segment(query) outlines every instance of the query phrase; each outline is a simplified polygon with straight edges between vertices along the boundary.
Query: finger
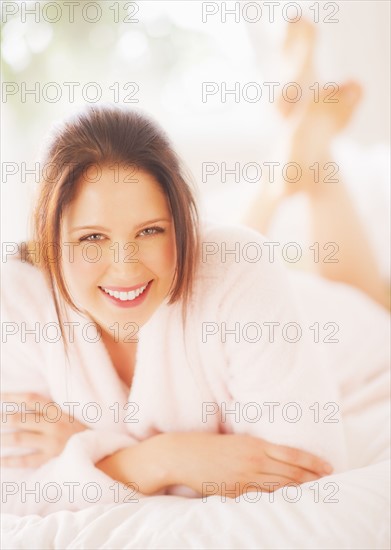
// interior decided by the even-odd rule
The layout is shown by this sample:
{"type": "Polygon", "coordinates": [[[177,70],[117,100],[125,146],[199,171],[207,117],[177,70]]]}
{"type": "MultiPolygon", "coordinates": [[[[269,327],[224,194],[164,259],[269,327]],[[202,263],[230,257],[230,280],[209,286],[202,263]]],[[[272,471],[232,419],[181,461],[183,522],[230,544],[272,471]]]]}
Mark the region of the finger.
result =
{"type": "Polygon", "coordinates": [[[333,470],[331,464],[317,456],[310,453],[309,452],[294,448],[280,445],[268,444],[265,449],[265,452],[269,457],[287,464],[294,465],[319,474],[322,476],[330,474],[333,470]]]}
{"type": "MultiPolygon", "coordinates": [[[[62,415],[62,411],[59,405],[50,399],[35,393],[1,393],[1,399],[2,403],[10,403],[16,405],[22,405],[22,412],[26,417],[40,415],[46,420],[51,421],[56,421],[60,419],[62,415]]],[[[10,410],[6,416],[9,417],[13,416],[17,411],[11,413],[10,410]]],[[[4,422],[3,417],[1,422],[4,422]]]]}
{"type": "Polygon", "coordinates": [[[1,457],[0,462],[1,467],[6,468],[36,468],[40,466],[48,460],[44,453],[36,452],[38,453],[34,453],[18,456],[13,456],[1,457]]]}
{"type": "Polygon", "coordinates": [[[256,492],[264,492],[271,493],[289,485],[297,487],[300,484],[286,477],[268,473],[262,473],[264,474],[254,476],[253,480],[244,482],[238,482],[229,486],[223,485],[219,489],[217,494],[231,498],[234,498],[243,494],[243,493],[256,492]]]}
{"type": "Polygon", "coordinates": [[[51,399],[39,394],[30,392],[16,392],[18,393],[10,392],[0,393],[0,398],[2,402],[10,402],[20,404],[24,403],[27,409],[35,409],[37,403],[42,407],[48,404],[53,402],[51,399]]]}
{"type": "MultiPolygon", "coordinates": [[[[258,491],[271,493],[289,485],[296,486],[300,484],[283,476],[279,476],[271,474],[266,474],[259,477],[254,485],[254,489],[250,489],[255,491],[258,484],[258,491]]],[[[250,487],[251,486],[247,484],[250,487]]]]}
{"type": "Polygon", "coordinates": [[[47,446],[47,437],[41,435],[37,433],[26,431],[18,431],[11,433],[6,433],[2,434],[1,439],[1,443],[2,447],[22,447],[29,448],[41,451],[45,450],[47,446]]]}
{"type": "Polygon", "coordinates": [[[38,414],[15,413],[11,415],[2,415],[1,420],[2,424],[12,428],[18,429],[22,431],[29,431],[39,433],[44,433],[47,435],[52,435],[55,429],[55,423],[47,421],[42,415],[38,414]]]}
{"type": "Polygon", "coordinates": [[[271,461],[268,465],[263,468],[261,474],[271,476],[277,476],[285,478],[289,481],[292,481],[299,484],[311,481],[317,480],[321,477],[318,473],[296,466],[279,461],[271,459],[271,461]],[[265,471],[266,467],[269,471],[265,471]]]}

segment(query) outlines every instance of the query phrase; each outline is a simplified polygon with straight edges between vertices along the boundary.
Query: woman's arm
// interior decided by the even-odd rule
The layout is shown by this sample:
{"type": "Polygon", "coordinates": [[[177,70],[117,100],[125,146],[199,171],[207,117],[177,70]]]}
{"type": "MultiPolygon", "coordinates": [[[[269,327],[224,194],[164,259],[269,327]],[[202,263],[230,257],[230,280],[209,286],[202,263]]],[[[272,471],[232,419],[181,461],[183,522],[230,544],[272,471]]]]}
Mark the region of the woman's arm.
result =
{"type": "MultiPolygon", "coordinates": [[[[84,424],[88,423],[86,416],[79,413],[69,427],[61,423],[69,409],[63,410],[61,418],[42,429],[43,409],[48,416],[56,415],[55,407],[30,406],[29,401],[24,398],[26,415],[18,418],[16,427],[23,429],[24,435],[5,434],[1,441],[4,460],[1,474],[2,510],[7,513],[22,515],[33,513],[43,515],[61,510],[79,510],[95,504],[110,504],[123,501],[129,494],[94,466],[100,459],[121,449],[137,444],[137,440],[115,423],[110,424],[109,419],[100,426],[90,421],[87,428],[75,434],[72,430],[77,420],[84,424]],[[33,451],[36,447],[44,451],[40,457],[33,451]],[[49,447],[42,441],[46,438],[44,431],[49,437],[49,447]],[[27,432],[35,432],[33,439],[27,432]]],[[[41,272],[27,263],[11,260],[2,268],[2,321],[5,332],[3,342],[1,373],[2,389],[10,398],[6,410],[2,409],[2,428],[7,428],[12,415],[18,416],[24,409],[18,406],[19,394],[28,392],[45,396],[45,402],[56,401],[61,408],[65,402],[73,403],[77,401],[76,394],[70,390],[83,380],[83,373],[76,364],[71,368],[67,368],[67,361],[62,340],[44,341],[42,329],[58,321],[47,284],[41,272]]],[[[92,395],[85,399],[80,398],[76,412],[80,412],[85,404],[94,400],[92,395]]],[[[106,392],[110,391],[105,378],[99,382],[106,392]]],[[[70,313],[68,321],[81,320],[70,313]]]]}
{"type": "Polygon", "coordinates": [[[100,470],[108,476],[124,485],[132,484],[136,490],[146,494],[152,494],[162,490],[169,486],[173,483],[173,465],[171,461],[172,448],[169,435],[163,433],[151,437],[133,446],[127,447],[105,457],[94,465],[100,470]]]}
{"type": "MultiPolygon", "coordinates": [[[[145,494],[153,494],[172,485],[184,485],[203,495],[210,482],[219,494],[230,493],[240,494],[247,483],[251,483],[265,491],[278,488],[292,481],[298,483],[314,480],[330,472],[328,465],[316,457],[304,452],[268,443],[261,439],[249,436],[202,433],[163,433],[109,455],[98,462],[95,467],[111,478],[125,485],[132,483],[133,487],[145,494]]],[[[2,445],[24,448],[31,447],[35,451],[28,454],[2,457],[1,462],[3,467],[36,468],[61,454],[71,436],[88,428],[67,415],[61,415],[61,422],[55,425],[42,415],[23,419],[21,414],[8,415],[6,425],[19,430],[2,436],[2,445]]],[[[4,402],[24,403],[30,411],[35,403],[46,404],[47,400],[38,394],[1,394],[4,402]]]]}
{"type": "MultiPolygon", "coordinates": [[[[246,228],[235,228],[223,235],[212,234],[210,239],[218,244],[223,237],[226,250],[245,249],[246,245],[257,246],[264,252],[257,262],[250,263],[243,254],[237,264],[234,255],[227,255],[226,263],[217,263],[215,271],[220,285],[215,292],[220,302],[214,306],[215,318],[210,314],[209,319],[215,321],[216,332],[199,346],[206,362],[223,356],[225,365],[220,367],[226,391],[217,405],[217,413],[224,433],[248,434],[277,444],[300,448],[331,461],[336,471],[344,471],[347,465],[346,441],[341,415],[342,405],[337,384],[332,371],[328,347],[342,345],[338,339],[344,338],[344,326],[339,327],[338,338],[329,343],[324,343],[324,337],[316,339],[313,328],[320,325],[318,315],[308,314],[306,301],[316,298],[310,294],[299,293],[286,267],[268,254],[264,239],[246,228]],[[226,415],[224,411],[236,411],[226,415]]],[[[334,319],[330,318],[330,326],[335,326],[334,319]]],[[[209,318],[207,308],[203,318],[209,318]]]]}
{"type": "Polygon", "coordinates": [[[203,495],[213,486],[213,494],[219,494],[231,497],[240,495],[246,490],[271,492],[293,482],[298,484],[317,479],[332,472],[331,465],[311,454],[300,450],[269,443],[259,438],[245,435],[217,434],[197,432],[159,434],[136,445],[117,452],[98,462],[95,466],[109,476],[125,485],[132,484],[140,492],[149,495],[165,489],[172,485],[184,485],[203,495]]]}

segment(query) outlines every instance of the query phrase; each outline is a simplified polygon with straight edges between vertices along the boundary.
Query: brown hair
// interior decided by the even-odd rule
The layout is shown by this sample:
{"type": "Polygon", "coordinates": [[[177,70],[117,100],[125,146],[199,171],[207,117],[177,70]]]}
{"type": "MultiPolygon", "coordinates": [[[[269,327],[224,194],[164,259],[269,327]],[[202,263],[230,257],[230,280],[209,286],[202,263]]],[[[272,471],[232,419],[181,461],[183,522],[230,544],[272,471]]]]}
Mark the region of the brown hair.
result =
{"type": "Polygon", "coordinates": [[[43,167],[33,219],[33,240],[22,253],[26,261],[36,265],[43,271],[49,283],[63,336],[62,318],[57,292],[74,310],[79,311],[68,293],[59,260],[53,259],[51,247],[60,248],[60,226],[63,212],[75,197],[79,179],[87,168],[94,165],[102,166],[113,163],[121,165],[135,165],[155,178],[166,195],[173,218],[175,230],[177,263],[174,277],[169,296],[169,305],[183,299],[182,315],[186,317],[186,309],[192,290],[199,253],[198,213],[193,193],[186,179],[183,166],[164,131],[146,115],[130,109],[110,104],[101,104],[87,107],[63,123],[54,133],[43,160],[43,167]],[[39,251],[39,261],[29,251],[32,243],[39,251]]]}

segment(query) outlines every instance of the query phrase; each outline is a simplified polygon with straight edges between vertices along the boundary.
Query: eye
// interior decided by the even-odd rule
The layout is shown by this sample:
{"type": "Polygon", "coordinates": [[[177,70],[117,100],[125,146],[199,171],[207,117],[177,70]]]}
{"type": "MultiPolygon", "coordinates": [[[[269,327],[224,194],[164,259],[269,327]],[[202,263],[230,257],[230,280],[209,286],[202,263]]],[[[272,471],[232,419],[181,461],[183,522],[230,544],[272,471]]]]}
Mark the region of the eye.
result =
{"type": "Polygon", "coordinates": [[[144,236],[153,236],[159,233],[163,233],[166,231],[161,227],[155,226],[144,229],[139,234],[139,235],[144,236]]]}
{"type": "Polygon", "coordinates": [[[103,235],[99,234],[90,234],[92,235],[88,235],[79,239],[79,242],[85,241],[89,241],[92,242],[104,239],[103,235]],[[98,238],[93,238],[95,237],[100,237],[98,238]]]}

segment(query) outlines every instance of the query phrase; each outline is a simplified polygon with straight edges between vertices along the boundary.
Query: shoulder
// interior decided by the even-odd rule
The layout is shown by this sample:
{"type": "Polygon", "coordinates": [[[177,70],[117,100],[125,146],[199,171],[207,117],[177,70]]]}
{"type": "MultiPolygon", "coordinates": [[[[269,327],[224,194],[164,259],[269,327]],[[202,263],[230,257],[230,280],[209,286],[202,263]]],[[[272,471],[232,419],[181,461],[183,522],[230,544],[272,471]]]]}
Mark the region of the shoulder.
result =
{"type": "Polygon", "coordinates": [[[268,240],[258,232],[242,225],[226,225],[207,222],[202,228],[201,232],[200,269],[200,274],[218,277],[225,273],[226,275],[233,274],[237,276],[246,276],[257,271],[258,275],[260,270],[265,274],[273,268],[270,261],[270,256],[268,244],[268,240]]]}
{"type": "Polygon", "coordinates": [[[29,263],[18,258],[7,258],[7,261],[2,264],[1,269],[2,287],[6,285],[12,288],[13,287],[21,285],[20,292],[23,292],[24,289],[38,287],[40,290],[45,287],[48,291],[48,286],[43,273],[39,268],[29,263]]]}
{"type": "Polygon", "coordinates": [[[12,321],[24,316],[29,312],[29,316],[40,317],[40,312],[48,311],[55,311],[54,307],[53,298],[48,284],[43,273],[39,268],[32,265],[19,259],[13,258],[8,258],[6,262],[1,265],[1,299],[3,315],[10,317],[12,321]]]}
{"type": "Polygon", "coordinates": [[[206,220],[201,224],[201,237],[204,239],[208,239],[212,241],[224,242],[228,241],[245,243],[254,241],[263,242],[266,240],[260,233],[246,226],[238,224],[228,224],[218,223],[206,220]]]}
{"type": "Polygon", "coordinates": [[[284,276],[285,267],[274,261],[270,262],[270,252],[267,245],[268,240],[258,232],[242,225],[226,225],[207,222],[201,226],[200,260],[196,280],[197,293],[205,298],[218,295],[222,299],[227,296],[231,299],[250,285],[257,287],[267,287],[279,285],[284,276]]]}

